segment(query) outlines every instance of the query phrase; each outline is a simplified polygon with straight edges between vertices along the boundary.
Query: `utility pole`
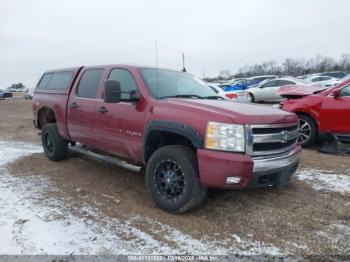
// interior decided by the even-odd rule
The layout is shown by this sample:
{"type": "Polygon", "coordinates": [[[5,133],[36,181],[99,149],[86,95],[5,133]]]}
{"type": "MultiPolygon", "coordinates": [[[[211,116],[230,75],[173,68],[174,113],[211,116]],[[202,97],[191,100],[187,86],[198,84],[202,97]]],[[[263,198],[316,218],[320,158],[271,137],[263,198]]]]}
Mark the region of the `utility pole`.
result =
{"type": "Polygon", "coordinates": [[[182,61],[183,67],[182,72],[187,72],[185,66],[185,56],[183,52],[182,54],[182,61]]]}

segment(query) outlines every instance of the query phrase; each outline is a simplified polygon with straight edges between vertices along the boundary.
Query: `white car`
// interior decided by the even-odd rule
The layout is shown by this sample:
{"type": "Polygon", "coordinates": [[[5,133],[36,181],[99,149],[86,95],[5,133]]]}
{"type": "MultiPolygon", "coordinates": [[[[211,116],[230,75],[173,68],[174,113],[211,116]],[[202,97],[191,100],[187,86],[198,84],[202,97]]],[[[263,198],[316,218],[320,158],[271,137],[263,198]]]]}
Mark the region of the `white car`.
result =
{"type": "Polygon", "coordinates": [[[25,92],[24,97],[26,100],[28,99],[32,100],[30,99],[33,99],[34,94],[34,90],[33,89],[29,89],[29,90],[25,92]]]}
{"type": "Polygon", "coordinates": [[[246,90],[248,98],[250,102],[280,102],[284,99],[282,97],[278,95],[277,91],[278,91],[280,87],[288,85],[294,85],[298,84],[301,85],[305,85],[305,82],[299,79],[293,78],[276,78],[278,79],[266,80],[262,82],[257,86],[246,90]]]}
{"type": "Polygon", "coordinates": [[[227,100],[229,100],[241,102],[249,102],[249,100],[245,91],[246,90],[228,91],[224,91],[223,88],[218,85],[214,83],[208,83],[208,84],[217,95],[227,100]]]}
{"type": "Polygon", "coordinates": [[[340,82],[339,80],[333,77],[328,76],[314,75],[309,77],[303,80],[306,81],[304,82],[311,84],[317,84],[321,85],[325,87],[332,86],[339,84],[340,82]]]}

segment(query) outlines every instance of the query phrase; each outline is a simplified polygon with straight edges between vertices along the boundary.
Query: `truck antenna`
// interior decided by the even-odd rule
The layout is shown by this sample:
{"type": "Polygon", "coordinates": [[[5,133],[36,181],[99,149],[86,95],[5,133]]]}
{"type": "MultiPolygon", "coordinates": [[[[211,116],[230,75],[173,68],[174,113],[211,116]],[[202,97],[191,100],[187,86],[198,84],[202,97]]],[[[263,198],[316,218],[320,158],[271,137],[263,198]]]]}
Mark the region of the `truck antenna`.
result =
{"type": "Polygon", "coordinates": [[[159,99],[158,83],[158,50],[157,37],[155,40],[155,58],[156,62],[155,60],[156,66],[156,86],[157,98],[159,99]]]}
{"type": "Polygon", "coordinates": [[[182,61],[183,67],[182,72],[187,72],[185,66],[185,56],[183,52],[182,54],[182,61]]]}

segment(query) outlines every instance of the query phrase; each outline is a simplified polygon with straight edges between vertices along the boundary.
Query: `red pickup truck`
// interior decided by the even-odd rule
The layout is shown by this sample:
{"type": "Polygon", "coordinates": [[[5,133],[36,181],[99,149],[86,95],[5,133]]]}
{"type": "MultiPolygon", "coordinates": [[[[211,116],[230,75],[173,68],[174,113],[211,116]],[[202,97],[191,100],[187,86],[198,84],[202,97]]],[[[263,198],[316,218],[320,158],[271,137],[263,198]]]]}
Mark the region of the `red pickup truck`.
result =
{"type": "Polygon", "coordinates": [[[301,150],[297,143],[298,133],[298,119],[296,115],[272,107],[225,101],[200,79],[187,73],[149,67],[122,65],[106,65],[63,69],[45,72],[37,84],[33,98],[34,125],[41,130],[43,148],[48,158],[56,161],[64,159],[67,155],[69,146],[74,146],[78,143],[99,153],[117,156],[139,165],[145,166],[145,181],[150,194],[157,206],[171,212],[181,213],[197,206],[205,199],[207,188],[219,188],[230,189],[288,185],[289,179],[298,167],[301,150]]]}

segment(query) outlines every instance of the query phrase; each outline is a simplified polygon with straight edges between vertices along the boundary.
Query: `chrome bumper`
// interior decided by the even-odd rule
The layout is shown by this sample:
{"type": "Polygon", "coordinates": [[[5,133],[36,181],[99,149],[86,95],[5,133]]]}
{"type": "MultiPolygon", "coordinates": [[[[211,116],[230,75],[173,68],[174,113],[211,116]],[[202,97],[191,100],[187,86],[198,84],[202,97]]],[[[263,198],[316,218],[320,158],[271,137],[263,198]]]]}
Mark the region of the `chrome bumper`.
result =
{"type": "Polygon", "coordinates": [[[267,158],[269,157],[260,157],[252,158],[254,163],[253,173],[254,172],[255,173],[267,171],[271,171],[291,166],[299,162],[301,154],[301,148],[298,144],[298,146],[296,146],[290,151],[286,154],[278,156],[267,158]]]}

